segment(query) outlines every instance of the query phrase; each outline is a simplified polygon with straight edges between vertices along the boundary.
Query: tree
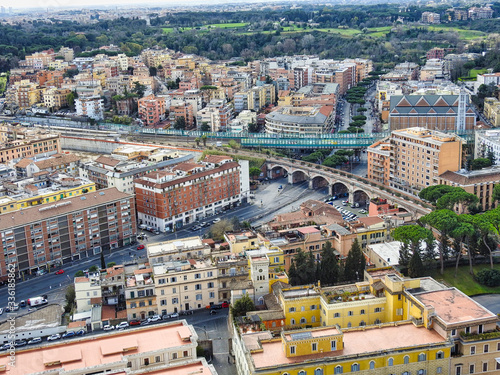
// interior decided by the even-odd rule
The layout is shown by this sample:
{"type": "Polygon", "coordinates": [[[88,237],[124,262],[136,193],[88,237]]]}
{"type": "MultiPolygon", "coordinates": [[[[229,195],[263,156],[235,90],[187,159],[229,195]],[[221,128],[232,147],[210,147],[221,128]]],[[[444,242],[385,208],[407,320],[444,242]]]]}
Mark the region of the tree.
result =
{"type": "Polygon", "coordinates": [[[202,141],[204,146],[206,146],[208,136],[207,138],[206,134],[203,134],[201,138],[202,141]]]}
{"type": "Polygon", "coordinates": [[[312,252],[306,253],[300,249],[299,249],[295,255],[292,260],[294,263],[293,277],[291,277],[290,282],[293,285],[302,285],[316,282],[316,271],[314,259],[312,252]]]}
{"type": "Polygon", "coordinates": [[[89,267],[89,271],[90,273],[95,272],[98,270],[98,266],[97,265],[93,265],[89,267]]]}
{"type": "Polygon", "coordinates": [[[492,203],[494,203],[500,201],[500,184],[496,184],[493,189],[492,196],[492,203]]]}
{"type": "Polygon", "coordinates": [[[139,98],[142,98],[144,95],[146,90],[146,86],[137,81],[134,82],[134,87],[131,91],[138,95],[139,98]]]}
{"type": "Polygon", "coordinates": [[[331,242],[327,241],[324,246],[321,255],[321,261],[319,265],[318,279],[321,281],[321,285],[334,285],[338,280],[339,272],[339,268],[338,261],[333,249],[331,242]]]}
{"type": "Polygon", "coordinates": [[[107,264],[107,268],[110,268],[116,265],[116,262],[108,262],[107,264]]]}
{"type": "Polygon", "coordinates": [[[74,276],[75,277],[82,277],[84,276],[84,272],[81,270],[80,270],[76,272],[74,276]]]}
{"type": "Polygon", "coordinates": [[[150,76],[156,76],[157,74],[157,68],[152,66],[150,67],[149,68],[149,72],[150,76]]]}
{"type": "Polygon", "coordinates": [[[439,209],[444,209],[455,210],[456,205],[458,204],[460,209],[458,213],[463,213],[465,208],[470,206],[479,202],[479,198],[475,195],[467,192],[461,188],[461,191],[457,191],[450,193],[444,195],[436,201],[436,207],[439,209]]]}
{"type": "Polygon", "coordinates": [[[70,108],[74,108],[75,102],[75,94],[73,91],[69,93],[66,96],[67,101],[68,105],[70,108]]]}
{"type": "Polygon", "coordinates": [[[345,156],[340,156],[335,154],[327,158],[323,161],[322,165],[332,168],[334,168],[340,165],[344,164],[348,162],[348,158],[345,156]]]}
{"type": "Polygon", "coordinates": [[[243,316],[245,316],[247,312],[256,310],[255,309],[255,307],[254,303],[248,295],[249,294],[244,294],[243,297],[236,301],[234,303],[231,307],[231,311],[234,317],[243,316]]]}
{"type": "Polygon", "coordinates": [[[347,281],[359,280],[360,277],[363,278],[363,274],[365,267],[365,258],[357,239],[356,238],[347,256],[344,267],[344,280],[347,281]]]}
{"type": "Polygon", "coordinates": [[[202,131],[206,132],[211,131],[211,127],[210,126],[208,123],[209,122],[202,122],[201,128],[201,132],[202,131]]]}
{"type": "Polygon", "coordinates": [[[225,219],[222,219],[222,220],[212,225],[208,233],[210,237],[211,238],[215,241],[223,241],[224,239],[224,233],[227,232],[231,231],[235,228],[234,227],[233,223],[229,220],[225,219]]]}
{"type": "Polygon", "coordinates": [[[256,167],[253,167],[249,168],[249,174],[252,179],[255,179],[259,177],[261,173],[262,173],[260,168],[256,167]]]}
{"type": "Polygon", "coordinates": [[[200,141],[201,141],[199,137],[197,137],[195,138],[195,142],[197,146],[198,147],[199,147],[200,141]]]}
{"type": "Polygon", "coordinates": [[[100,257],[101,265],[101,269],[105,269],[106,267],[105,259],[104,258],[104,254],[102,250],[101,249],[100,257]]]}
{"type": "Polygon", "coordinates": [[[456,259],[455,278],[458,274],[458,268],[460,259],[462,252],[463,242],[465,238],[467,241],[469,252],[468,256],[470,268],[469,272],[473,275],[472,260],[472,255],[470,252],[470,238],[474,235],[475,229],[473,223],[473,215],[462,214],[464,215],[459,215],[457,225],[451,232],[451,236],[454,240],[454,246],[456,259]]]}
{"type": "Polygon", "coordinates": [[[423,276],[425,272],[425,269],[420,256],[420,252],[418,251],[414,251],[410,260],[408,267],[408,275],[413,278],[417,278],[423,276]]]}
{"type": "Polygon", "coordinates": [[[258,133],[260,129],[259,130],[259,126],[254,122],[250,122],[252,123],[249,123],[248,127],[248,131],[251,133],[258,133]]]}
{"type": "Polygon", "coordinates": [[[73,284],[71,284],[66,288],[65,299],[66,299],[65,312],[68,313],[72,311],[75,302],[76,296],[75,289],[73,284]]]}
{"type": "Polygon", "coordinates": [[[184,117],[183,116],[179,116],[175,118],[174,129],[179,130],[185,130],[186,126],[186,121],[184,117]]]}
{"type": "Polygon", "coordinates": [[[471,161],[470,166],[471,170],[479,170],[491,166],[491,160],[487,158],[478,158],[471,161]]]}
{"type": "Polygon", "coordinates": [[[297,271],[295,265],[294,258],[292,258],[290,264],[289,270],[288,271],[289,281],[291,285],[298,285],[299,283],[297,271]]]}
{"type": "Polygon", "coordinates": [[[408,225],[406,226],[401,226],[393,230],[392,235],[395,240],[402,243],[400,250],[399,265],[403,267],[408,267],[411,260],[411,256],[416,252],[420,253],[424,243],[428,246],[432,246],[433,240],[434,239],[431,231],[418,225],[408,225]]]}

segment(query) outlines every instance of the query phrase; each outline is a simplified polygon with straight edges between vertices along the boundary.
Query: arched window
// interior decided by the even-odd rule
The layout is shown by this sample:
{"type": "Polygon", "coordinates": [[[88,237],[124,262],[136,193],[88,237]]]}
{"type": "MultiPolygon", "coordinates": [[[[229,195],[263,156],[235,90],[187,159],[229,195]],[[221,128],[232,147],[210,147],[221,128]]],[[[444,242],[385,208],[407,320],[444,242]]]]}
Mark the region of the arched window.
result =
{"type": "Polygon", "coordinates": [[[361,321],[360,324],[360,326],[364,326],[367,324],[363,321],[361,321]]]}
{"type": "Polygon", "coordinates": [[[356,363],[355,363],[351,365],[351,372],[356,372],[360,370],[360,365],[356,363]]]}
{"type": "Polygon", "coordinates": [[[360,315],[364,315],[365,314],[365,310],[363,309],[360,310],[360,315]]]}
{"type": "Polygon", "coordinates": [[[336,366],[334,370],[334,374],[342,374],[343,372],[343,367],[339,365],[337,366],[336,366]]]}
{"type": "Polygon", "coordinates": [[[369,366],[370,369],[375,369],[375,362],[374,361],[370,361],[369,366]]]}
{"type": "Polygon", "coordinates": [[[295,319],[292,318],[291,321],[291,325],[295,325],[296,324],[295,319]]]}
{"type": "Polygon", "coordinates": [[[404,364],[409,364],[409,356],[405,356],[404,359],[404,364]]]}
{"type": "Polygon", "coordinates": [[[436,359],[443,359],[444,357],[444,352],[442,351],[438,351],[436,354],[436,359]]]}
{"type": "Polygon", "coordinates": [[[380,319],[376,319],[374,323],[375,324],[381,324],[381,323],[380,319]]]}
{"type": "Polygon", "coordinates": [[[419,362],[423,362],[426,361],[426,354],[424,353],[420,353],[418,356],[418,360],[419,362]]]}
{"type": "Polygon", "coordinates": [[[314,373],[314,375],[323,375],[323,369],[319,368],[317,368],[314,373]]]}
{"type": "Polygon", "coordinates": [[[394,364],[394,362],[393,358],[389,358],[388,361],[388,366],[393,366],[394,364]]]}
{"type": "Polygon", "coordinates": [[[300,324],[304,324],[308,322],[307,321],[306,318],[302,317],[300,320],[300,324]]]}
{"type": "Polygon", "coordinates": [[[350,328],[352,326],[351,322],[348,322],[347,327],[350,328]]]}
{"type": "Polygon", "coordinates": [[[317,322],[316,321],[316,317],[314,316],[312,316],[311,321],[313,323],[317,322]]]}
{"type": "Polygon", "coordinates": [[[425,370],[424,369],[420,369],[419,371],[418,369],[417,375],[425,375],[425,370]]]}
{"type": "Polygon", "coordinates": [[[406,371],[401,374],[403,375],[410,375],[410,372],[408,371],[406,371]]]}
{"type": "Polygon", "coordinates": [[[306,375],[306,371],[304,370],[302,370],[298,372],[298,375],[306,375]]]}

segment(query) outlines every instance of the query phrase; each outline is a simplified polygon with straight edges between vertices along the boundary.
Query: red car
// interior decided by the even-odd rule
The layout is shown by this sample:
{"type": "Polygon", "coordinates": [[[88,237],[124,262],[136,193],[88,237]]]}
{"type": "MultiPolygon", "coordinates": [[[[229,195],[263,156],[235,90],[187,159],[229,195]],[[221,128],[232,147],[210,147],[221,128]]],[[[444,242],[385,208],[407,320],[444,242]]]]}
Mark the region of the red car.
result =
{"type": "Polygon", "coordinates": [[[141,323],[141,321],[139,320],[133,320],[129,322],[129,325],[132,326],[140,325],[141,323]]]}
{"type": "Polygon", "coordinates": [[[137,249],[137,250],[141,250],[145,248],[146,247],[142,244],[138,246],[137,249]]]}
{"type": "Polygon", "coordinates": [[[57,271],[54,273],[57,275],[64,274],[64,270],[61,269],[57,271]]]}
{"type": "Polygon", "coordinates": [[[223,302],[222,304],[222,308],[229,308],[229,303],[227,302],[223,302]]]}

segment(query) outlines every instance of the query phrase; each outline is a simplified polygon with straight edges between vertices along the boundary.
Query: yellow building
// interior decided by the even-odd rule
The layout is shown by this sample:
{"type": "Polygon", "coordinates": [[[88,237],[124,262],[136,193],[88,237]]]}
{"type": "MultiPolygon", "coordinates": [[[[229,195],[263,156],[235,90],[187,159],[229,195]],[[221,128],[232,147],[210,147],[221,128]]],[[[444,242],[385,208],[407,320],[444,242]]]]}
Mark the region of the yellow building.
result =
{"type": "Polygon", "coordinates": [[[307,285],[305,286],[301,286],[285,288],[277,288],[277,298],[285,315],[285,326],[289,329],[293,329],[301,327],[316,327],[321,324],[320,295],[318,288],[313,285],[307,285]]]}
{"type": "Polygon", "coordinates": [[[96,191],[96,187],[94,182],[88,181],[90,182],[85,182],[79,185],[55,190],[49,188],[37,189],[32,190],[31,194],[26,193],[20,195],[17,199],[15,197],[2,197],[0,200],[0,213],[16,211],[22,208],[26,208],[41,204],[56,202],[65,198],[74,197],[87,193],[96,191]]]}
{"type": "Polygon", "coordinates": [[[497,98],[489,97],[484,99],[484,113],[485,117],[489,119],[492,122],[493,126],[497,127],[500,126],[500,102],[497,98]]]}

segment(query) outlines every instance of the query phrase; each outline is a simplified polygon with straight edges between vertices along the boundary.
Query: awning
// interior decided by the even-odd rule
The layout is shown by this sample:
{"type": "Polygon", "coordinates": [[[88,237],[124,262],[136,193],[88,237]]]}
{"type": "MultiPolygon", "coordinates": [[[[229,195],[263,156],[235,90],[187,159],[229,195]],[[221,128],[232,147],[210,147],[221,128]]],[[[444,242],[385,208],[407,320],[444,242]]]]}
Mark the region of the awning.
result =
{"type": "Polygon", "coordinates": [[[495,360],[499,365],[500,363],[500,357],[496,357],[498,358],[495,358],[495,360]]]}

